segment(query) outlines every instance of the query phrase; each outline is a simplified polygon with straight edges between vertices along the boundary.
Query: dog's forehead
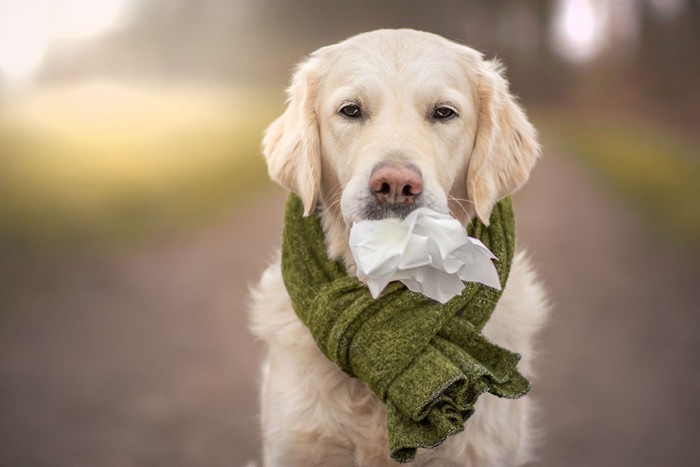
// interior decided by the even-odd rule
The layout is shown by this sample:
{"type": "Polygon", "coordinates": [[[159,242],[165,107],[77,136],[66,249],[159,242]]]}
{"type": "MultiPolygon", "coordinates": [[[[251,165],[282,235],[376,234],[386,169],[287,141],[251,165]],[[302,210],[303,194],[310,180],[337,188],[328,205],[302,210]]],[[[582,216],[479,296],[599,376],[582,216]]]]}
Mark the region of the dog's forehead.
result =
{"type": "Polygon", "coordinates": [[[384,30],[359,35],[335,45],[321,50],[319,55],[325,65],[326,76],[335,84],[380,88],[388,86],[399,86],[414,85],[420,88],[428,84],[434,85],[439,83],[451,87],[458,87],[464,84],[477,52],[436,35],[414,31],[400,30],[384,30]]]}

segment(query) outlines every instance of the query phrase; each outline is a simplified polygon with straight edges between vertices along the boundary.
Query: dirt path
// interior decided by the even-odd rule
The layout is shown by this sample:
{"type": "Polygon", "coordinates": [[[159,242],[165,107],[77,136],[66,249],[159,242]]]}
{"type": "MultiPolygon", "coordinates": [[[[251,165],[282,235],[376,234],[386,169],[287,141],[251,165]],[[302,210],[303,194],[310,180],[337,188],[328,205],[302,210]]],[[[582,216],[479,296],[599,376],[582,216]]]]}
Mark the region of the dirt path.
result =
{"type": "MultiPolygon", "coordinates": [[[[17,285],[0,291],[0,466],[239,466],[258,456],[260,442],[256,414],[257,370],[261,348],[247,333],[245,310],[248,284],[256,280],[279,241],[284,196],[279,191],[254,200],[251,205],[212,228],[164,239],[156,245],[115,258],[85,258],[71,262],[3,265],[0,274],[13,274],[17,285]]],[[[698,259],[663,243],[605,189],[567,158],[550,156],[538,167],[530,185],[516,198],[521,240],[532,253],[556,304],[551,326],[542,334],[541,375],[533,393],[543,407],[544,443],[541,466],[671,466],[700,465],[700,455],[695,446],[700,430],[700,378],[695,360],[700,351],[698,259]]]]}
{"type": "Polygon", "coordinates": [[[72,264],[36,265],[34,273],[41,277],[34,293],[23,292],[4,299],[3,309],[10,308],[0,327],[0,466],[238,466],[258,456],[259,444],[256,392],[260,347],[247,332],[245,312],[248,286],[262,271],[280,237],[284,194],[280,191],[259,200],[227,221],[206,230],[177,235],[147,249],[117,258],[83,258],[72,264]]]}
{"type": "Polygon", "coordinates": [[[696,449],[700,430],[700,376],[696,370],[700,346],[700,271],[698,258],[678,249],[649,230],[649,226],[609,193],[609,189],[568,158],[551,156],[544,161],[517,200],[521,240],[529,246],[550,291],[555,306],[550,326],[542,336],[541,379],[535,383],[534,397],[538,398],[544,410],[545,441],[540,466],[681,466],[700,465],[700,452],[696,449]]]}

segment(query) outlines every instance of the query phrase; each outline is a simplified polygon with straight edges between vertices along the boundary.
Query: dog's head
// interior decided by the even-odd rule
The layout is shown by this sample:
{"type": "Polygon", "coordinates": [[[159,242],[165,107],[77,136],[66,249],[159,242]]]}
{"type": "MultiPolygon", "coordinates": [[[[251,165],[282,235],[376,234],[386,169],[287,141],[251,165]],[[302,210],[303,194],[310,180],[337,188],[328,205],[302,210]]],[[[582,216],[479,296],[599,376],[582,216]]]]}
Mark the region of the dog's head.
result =
{"type": "Polygon", "coordinates": [[[346,256],[347,231],[355,220],[404,216],[414,208],[424,206],[443,212],[450,212],[465,223],[473,214],[487,224],[493,204],[517,189],[526,181],[539,153],[535,130],[509,91],[498,62],[484,60],[478,52],[435,35],[411,30],[381,30],[359,35],[335,45],[319,49],[298,66],[288,90],[289,103],[285,113],[269,126],[264,141],[264,151],[271,178],[301,196],[307,214],[312,213],[319,199],[324,207],[324,222],[331,256],[346,256]]]}

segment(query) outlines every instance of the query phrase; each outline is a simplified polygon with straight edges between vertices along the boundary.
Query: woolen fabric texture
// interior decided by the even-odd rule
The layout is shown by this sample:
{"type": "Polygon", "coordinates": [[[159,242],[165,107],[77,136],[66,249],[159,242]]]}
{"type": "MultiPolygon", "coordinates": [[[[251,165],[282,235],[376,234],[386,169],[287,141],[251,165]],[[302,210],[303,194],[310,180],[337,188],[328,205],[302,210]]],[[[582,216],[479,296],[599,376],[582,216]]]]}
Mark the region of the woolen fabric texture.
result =
{"type": "MultiPolygon", "coordinates": [[[[529,382],[515,369],[520,356],[489,341],[481,332],[501,295],[501,291],[476,283],[467,283],[461,294],[443,304],[411,291],[399,282],[392,282],[376,300],[372,298],[367,287],[355,277],[348,275],[342,263],[328,258],[320,219],[317,215],[303,216],[303,204],[296,195],[291,194],[287,202],[282,247],[282,274],[294,310],[302,322],[308,327],[320,350],[344,372],[363,381],[386,406],[388,439],[391,458],[401,462],[410,462],[415,456],[416,448],[437,448],[447,437],[463,430],[465,421],[472,415],[477,398],[484,392],[507,398],[519,398],[530,390],[529,382]]],[[[468,234],[479,239],[499,258],[495,263],[503,289],[506,284],[514,252],[514,216],[510,198],[505,198],[493,208],[488,228],[476,219],[468,227],[468,234]]]]}

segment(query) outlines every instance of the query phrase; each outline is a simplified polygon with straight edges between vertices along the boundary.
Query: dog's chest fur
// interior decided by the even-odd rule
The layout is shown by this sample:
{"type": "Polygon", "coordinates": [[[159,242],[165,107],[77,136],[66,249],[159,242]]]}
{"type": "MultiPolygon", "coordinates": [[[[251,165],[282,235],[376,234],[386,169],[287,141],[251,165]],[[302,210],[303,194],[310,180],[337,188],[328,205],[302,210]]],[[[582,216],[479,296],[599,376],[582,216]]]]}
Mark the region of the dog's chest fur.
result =
{"type": "MultiPolygon", "coordinates": [[[[293,311],[282,279],[279,260],[264,273],[260,282],[254,290],[250,319],[252,332],[267,343],[267,354],[262,371],[263,386],[261,394],[264,461],[267,466],[384,466],[399,465],[389,458],[386,436],[385,408],[363,383],[344,374],[320,352],[309,332],[293,311]]],[[[516,400],[503,400],[485,393],[478,401],[475,414],[467,421],[464,432],[450,437],[438,449],[420,450],[412,466],[517,466],[529,460],[532,452],[531,404],[528,397],[516,400]]],[[[544,293],[523,254],[516,254],[509,280],[501,299],[483,332],[490,340],[523,355],[518,369],[529,379],[532,375],[531,361],[533,336],[543,323],[547,309],[544,293]]]]}

